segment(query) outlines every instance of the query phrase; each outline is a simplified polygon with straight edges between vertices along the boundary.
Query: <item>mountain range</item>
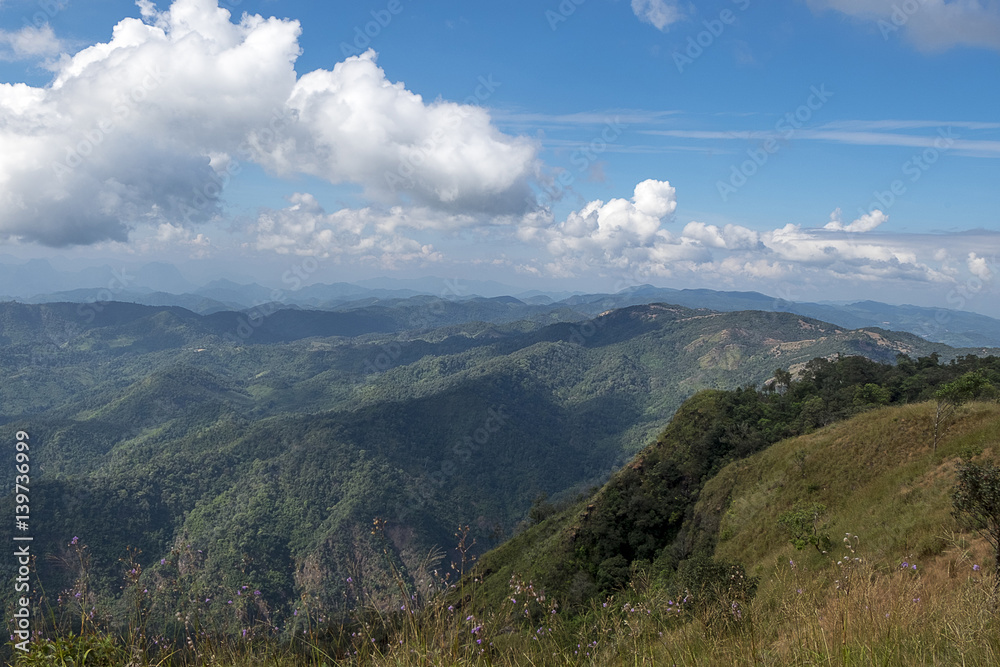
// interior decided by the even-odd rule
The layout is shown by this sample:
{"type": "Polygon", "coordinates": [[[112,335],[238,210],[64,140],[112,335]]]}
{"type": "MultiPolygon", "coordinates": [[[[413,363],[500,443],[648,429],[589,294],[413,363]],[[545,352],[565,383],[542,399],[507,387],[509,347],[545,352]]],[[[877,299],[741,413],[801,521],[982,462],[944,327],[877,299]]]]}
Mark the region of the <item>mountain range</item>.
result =
{"type": "MultiPolygon", "coordinates": [[[[356,283],[306,284],[298,275],[289,275],[277,288],[219,278],[199,286],[187,280],[176,266],[159,261],[127,270],[107,266],[60,272],[44,259],[17,265],[9,258],[0,265],[0,300],[29,303],[80,302],[127,302],[155,306],[178,306],[200,314],[268,307],[300,308],[314,310],[355,310],[376,305],[390,308],[415,297],[419,308],[429,298],[444,302],[481,301],[502,298],[507,302],[511,320],[534,319],[553,313],[561,320],[584,320],[614,308],[655,303],[665,303],[724,311],[758,310],[796,313],[849,328],[874,327],[914,333],[928,340],[958,347],[1000,347],[1000,320],[967,310],[888,304],[867,300],[840,304],[795,302],[754,292],[659,288],[648,285],[632,286],[614,294],[571,294],[521,290],[489,281],[450,280],[438,278],[403,280],[386,278],[362,280],[356,283]]],[[[474,313],[473,318],[488,319],[474,313]]]]}

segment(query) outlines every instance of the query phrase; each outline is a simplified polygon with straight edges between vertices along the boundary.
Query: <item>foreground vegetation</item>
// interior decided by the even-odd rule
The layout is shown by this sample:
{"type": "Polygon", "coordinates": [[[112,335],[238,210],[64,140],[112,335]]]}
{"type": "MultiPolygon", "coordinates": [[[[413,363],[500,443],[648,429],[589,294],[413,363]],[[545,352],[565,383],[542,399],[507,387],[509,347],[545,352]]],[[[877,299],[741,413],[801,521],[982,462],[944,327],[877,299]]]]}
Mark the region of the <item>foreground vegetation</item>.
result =
{"type": "Polygon", "coordinates": [[[996,403],[997,359],[966,358],[950,365],[928,358],[886,367],[862,361],[816,362],[798,381],[780,372],[764,391],[710,392],[690,400],[663,437],[594,496],[569,507],[536,505],[536,525],[474,564],[468,530],[456,535],[455,571],[448,570],[436,553],[427,558],[428,577],[416,584],[393,569],[391,523],[375,522],[369,536],[396,575],[395,607],[346,585],[354,611],[335,618],[305,595],[290,618],[277,620],[253,590],[234,585],[212,601],[191,598],[182,579],[199,565],[196,551],[177,551],[173,576],[146,576],[132,557],[122,560],[124,596],[104,601],[86,588],[87,548],[71,540],[66,552],[82,564],[74,587],[40,605],[50,625],[17,665],[409,665],[674,664],[987,665],[1000,663],[1000,617],[997,613],[995,552],[955,509],[957,480],[970,463],[987,466],[1000,460],[1000,405],[996,403]],[[648,523],[664,498],[678,523],[648,523]],[[674,461],[687,485],[664,473],[664,461],[674,461]],[[593,556],[616,544],[621,562],[593,556]],[[686,488],[686,502],[666,496],[670,489],[686,488]],[[613,516],[627,534],[615,533],[603,517],[613,516]],[[755,429],[736,428],[752,413],[755,429]]]}

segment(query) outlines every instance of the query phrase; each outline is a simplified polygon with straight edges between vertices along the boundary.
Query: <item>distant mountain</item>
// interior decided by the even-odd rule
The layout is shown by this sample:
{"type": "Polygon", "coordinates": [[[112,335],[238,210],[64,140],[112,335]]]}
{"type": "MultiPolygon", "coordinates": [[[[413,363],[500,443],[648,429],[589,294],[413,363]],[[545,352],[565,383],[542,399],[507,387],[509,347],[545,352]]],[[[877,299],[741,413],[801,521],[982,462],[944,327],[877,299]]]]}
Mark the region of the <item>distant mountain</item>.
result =
{"type": "Polygon", "coordinates": [[[653,302],[675,303],[687,307],[702,307],[720,311],[760,310],[772,312],[789,312],[830,322],[847,328],[878,327],[896,331],[908,331],[930,340],[960,347],[1000,346],[1000,320],[971,312],[908,305],[896,306],[872,301],[865,301],[844,305],[792,302],[774,298],[757,292],[725,292],[703,289],[676,290],[645,285],[628,289],[614,295],[601,294],[573,296],[560,302],[591,315],[608,309],[653,302]]]}
{"type": "MultiPolygon", "coordinates": [[[[402,300],[421,297],[414,304],[424,304],[428,296],[444,303],[513,296],[524,306],[524,318],[537,321],[548,307],[554,318],[582,320],[615,308],[656,303],[670,303],[686,307],[728,311],[756,310],[793,313],[851,328],[874,327],[914,333],[926,339],[959,347],[1000,347],[1000,320],[973,312],[864,301],[853,303],[815,303],[787,301],[756,292],[660,288],[649,285],[634,286],[615,294],[555,293],[520,289],[490,281],[476,281],[431,277],[416,279],[377,278],[348,283],[267,286],[221,279],[196,288],[171,264],[154,262],[129,271],[108,266],[62,273],[45,260],[33,260],[19,268],[9,263],[0,263],[0,285],[11,298],[32,303],[101,301],[118,300],[157,306],[179,306],[204,315],[227,310],[245,310],[279,301],[283,306],[319,310],[351,310],[380,305],[406,308],[402,300]]],[[[486,321],[509,322],[509,313],[500,313],[501,320],[491,320],[487,312],[479,314],[486,321]]],[[[470,321],[470,317],[452,317],[451,322],[470,321]]]]}
{"type": "Polygon", "coordinates": [[[135,271],[134,276],[130,276],[136,284],[158,293],[185,294],[194,290],[196,286],[186,279],[177,268],[172,264],[161,262],[153,262],[144,265],[135,271]]]}

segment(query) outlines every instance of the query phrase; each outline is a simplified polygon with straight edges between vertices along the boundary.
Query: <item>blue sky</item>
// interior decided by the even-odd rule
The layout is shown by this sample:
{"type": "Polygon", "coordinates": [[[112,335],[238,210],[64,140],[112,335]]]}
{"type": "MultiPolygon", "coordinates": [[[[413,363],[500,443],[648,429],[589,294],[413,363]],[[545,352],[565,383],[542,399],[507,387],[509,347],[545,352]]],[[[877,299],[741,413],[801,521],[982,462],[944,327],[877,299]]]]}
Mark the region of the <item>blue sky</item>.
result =
{"type": "Polygon", "coordinates": [[[203,0],[169,2],[0,0],[0,254],[75,262],[139,263],[161,259],[267,283],[307,256],[317,259],[316,282],[377,276],[487,278],[524,288],[609,291],[632,284],[758,290],[797,300],[866,298],[993,311],[1000,236],[1000,3],[933,0],[722,0],[697,4],[660,0],[565,0],[561,2],[261,1],[222,2],[203,0]]]}

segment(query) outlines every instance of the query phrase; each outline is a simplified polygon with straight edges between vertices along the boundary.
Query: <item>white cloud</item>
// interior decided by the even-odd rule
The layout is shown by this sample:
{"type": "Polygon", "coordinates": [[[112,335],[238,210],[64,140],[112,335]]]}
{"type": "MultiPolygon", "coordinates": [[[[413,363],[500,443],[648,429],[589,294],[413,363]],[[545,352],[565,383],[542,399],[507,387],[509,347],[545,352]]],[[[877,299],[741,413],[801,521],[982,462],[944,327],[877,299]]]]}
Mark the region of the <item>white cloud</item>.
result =
{"type": "Polygon", "coordinates": [[[863,233],[872,231],[888,220],[888,215],[879,210],[876,210],[862,216],[847,225],[843,225],[841,217],[842,212],[839,207],[830,215],[830,221],[823,228],[834,231],[843,231],[851,233],[863,233]]]}
{"type": "MultiPolygon", "coordinates": [[[[370,51],[337,64],[332,71],[320,70],[303,75],[293,89],[288,104],[297,119],[283,135],[283,140],[269,145],[258,143],[260,162],[280,173],[305,172],[335,182],[350,181],[363,183],[369,196],[390,201],[403,194],[417,202],[454,210],[508,214],[524,211],[530,194],[528,183],[534,172],[536,146],[528,139],[505,136],[492,126],[489,114],[480,107],[441,101],[425,104],[420,96],[407,90],[402,84],[387,81],[384,71],[376,65],[376,53],[370,51]]],[[[484,95],[500,83],[487,78],[480,91],[484,95]]]]}
{"type": "Polygon", "coordinates": [[[807,0],[808,4],[817,9],[831,9],[856,17],[876,22],[876,29],[888,40],[901,33],[918,48],[927,51],[938,51],[961,45],[1000,50],[1000,5],[994,0],[961,0],[950,2],[946,0],[913,0],[907,3],[896,0],[807,0]]]}
{"type": "MultiPolygon", "coordinates": [[[[138,226],[179,225],[187,227],[219,216],[225,186],[247,160],[284,174],[309,173],[334,183],[355,182],[385,205],[411,202],[457,215],[468,211],[517,216],[525,211],[535,168],[535,147],[531,142],[499,133],[483,108],[440,101],[427,103],[399,83],[390,82],[376,65],[373,51],[298,78],[294,66],[300,52],[298,22],[244,14],[238,23],[213,0],[176,0],[166,12],[140,0],[141,19],[123,19],[114,29],[112,39],[56,61],[53,83],[41,89],[17,83],[0,85],[0,239],[15,238],[55,246],[126,240],[138,226]],[[402,174],[403,184],[386,182],[390,173],[402,174]]],[[[488,79],[478,91],[483,98],[500,83],[488,79]]]]}
{"type": "Polygon", "coordinates": [[[633,11],[638,18],[644,22],[654,26],[661,31],[666,32],[672,24],[681,20],[684,16],[677,0],[632,0],[631,5],[633,11]]]}
{"type": "MultiPolygon", "coordinates": [[[[857,282],[902,281],[912,283],[953,284],[957,273],[948,263],[948,257],[939,255],[942,241],[939,237],[912,237],[874,233],[889,218],[878,209],[844,225],[839,208],[823,228],[791,224],[760,232],[736,224],[715,225],[694,221],[687,223],[678,235],[667,229],[675,214],[677,203],[675,190],[666,181],[645,181],[637,186],[632,200],[593,201],[557,223],[547,210],[524,218],[518,235],[525,242],[543,245],[552,259],[520,267],[525,272],[565,277],[588,275],[656,277],[689,275],[701,281],[712,278],[738,287],[743,280],[806,279],[819,283],[825,280],[857,282]],[[853,236],[833,232],[865,233],[864,242],[853,236]]],[[[972,257],[969,270],[984,275],[985,263],[972,257]]],[[[992,235],[988,243],[998,244],[997,237],[992,235]]],[[[983,246],[970,238],[973,247],[983,246]]]]}
{"type": "Polygon", "coordinates": [[[732,250],[751,250],[757,248],[760,241],[758,233],[745,227],[730,224],[721,229],[714,225],[709,225],[699,222],[690,222],[683,228],[682,237],[698,242],[707,247],[732,250]]]}
{"type": "Polygon", "coordinates": [[[11,32],[0,30],[0,60],[21,60],[50,57],[61,53],[63,49],[63,44],[56,36],[51,26],[45,24],[40,27],[26,26],[17,32],[11,32]]]}
{"type": "Polygon", "coordinates": [[[968,269],[971,273],[982,281],[987,282],[991,280],[993,275],[990,265],[986,258],[977,256],[976,252],[970,252],[967,259],[967,265],[968,269]]]}
{"type": "Polygon", "coordinates": [[[637,263],[644,265],[702,255],[704,251],[692,244],[676,244],[664,225],[672,217],[677,205],[674,188],[666,181],[646,180],[636,186],[631,200],[615,199],[605,202],[598,200],[589,203],[581,209],[570,213],[564,221],[555,224],[550,215],[536,215],[526,218],[519,234],[521,240],[543,243],[555,260],[549,267],[559,275],[569,275],[583,267],[590,265],[624,267],[637,263]]]}
{"type": "Polygon", "coordinates": [[[280,210],[269,210],[261,213],[253,230],[257,234],[256,249],[286,254],[338,259],[352,258],[376,264],[384,268],[394,268],[407,263],[427,263],[441,261],[442,257],[432,246],[401,235],[391,230],[412,223],[412,213],[396,208],[384,213],[368,208],[358,210],[344,209],[328,214],[311,194],[298,193],[290,198],[291,206],[280,210]]]}

